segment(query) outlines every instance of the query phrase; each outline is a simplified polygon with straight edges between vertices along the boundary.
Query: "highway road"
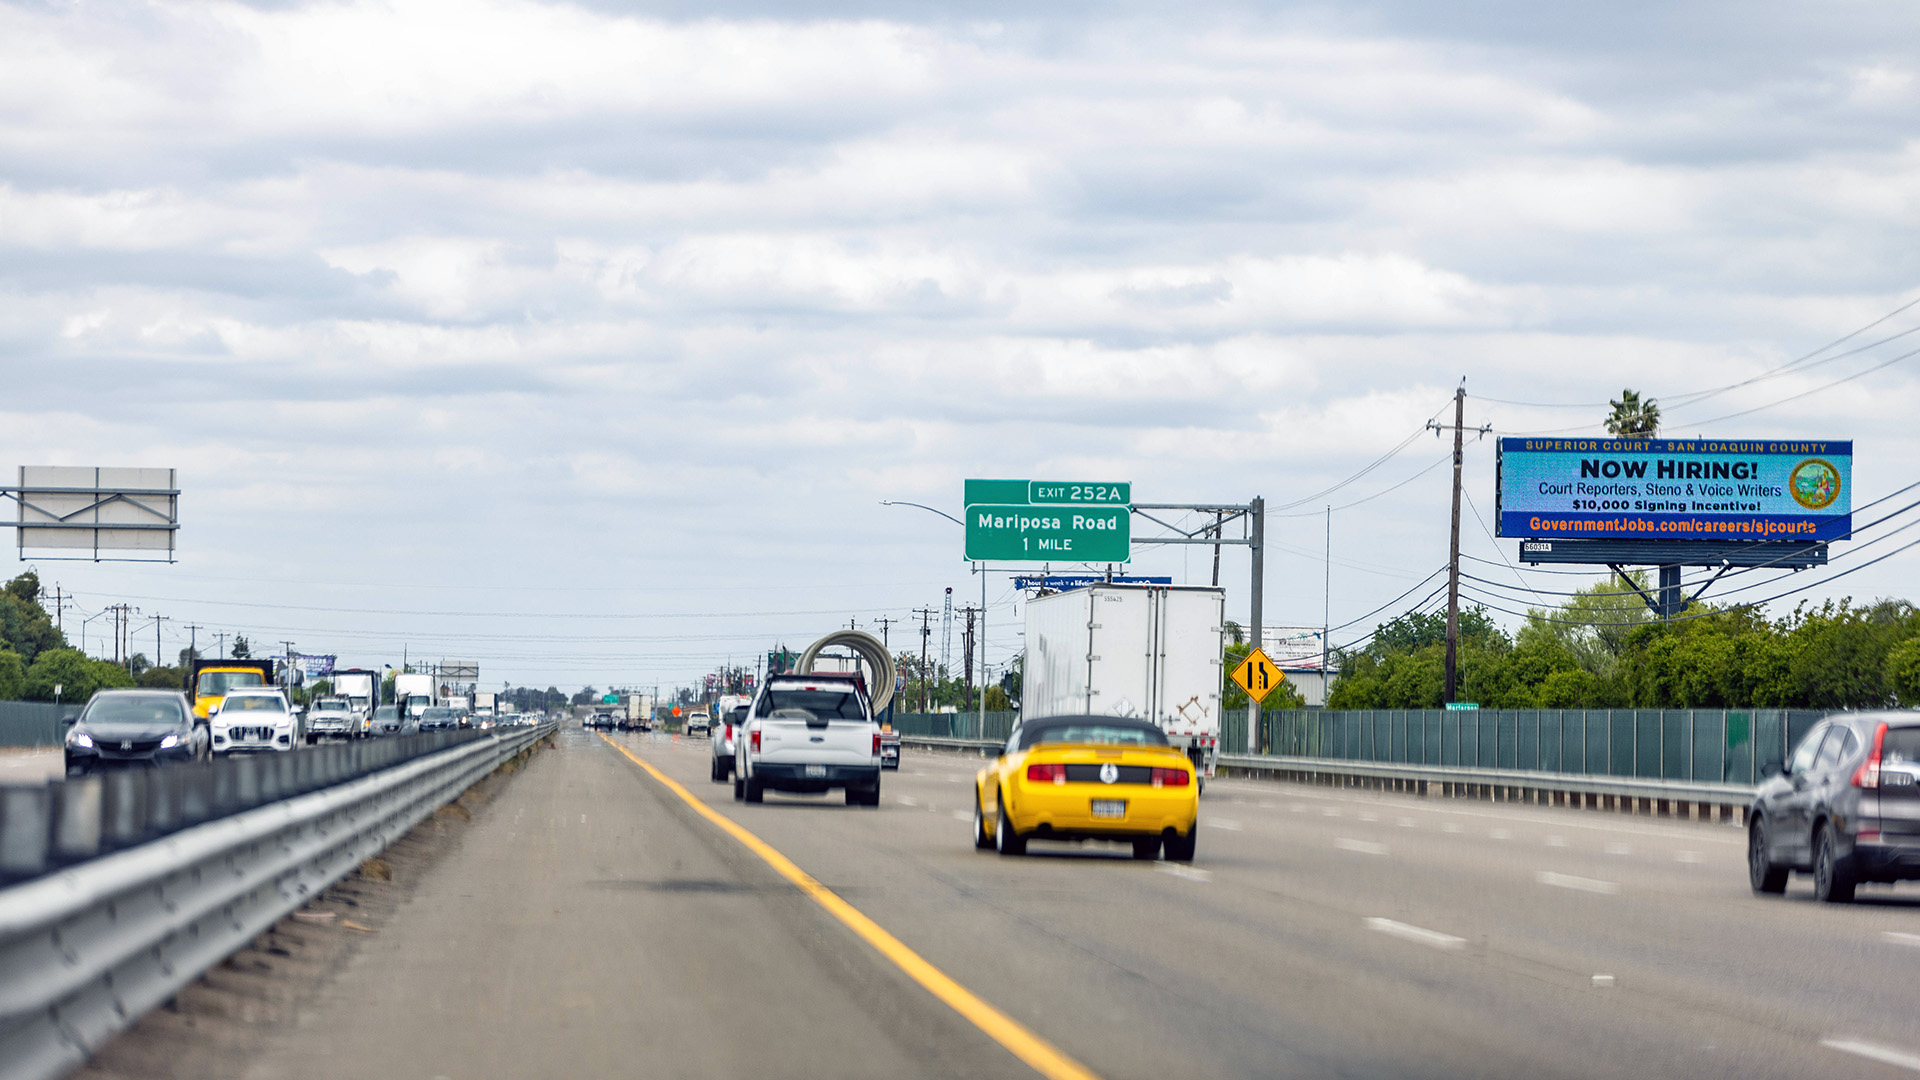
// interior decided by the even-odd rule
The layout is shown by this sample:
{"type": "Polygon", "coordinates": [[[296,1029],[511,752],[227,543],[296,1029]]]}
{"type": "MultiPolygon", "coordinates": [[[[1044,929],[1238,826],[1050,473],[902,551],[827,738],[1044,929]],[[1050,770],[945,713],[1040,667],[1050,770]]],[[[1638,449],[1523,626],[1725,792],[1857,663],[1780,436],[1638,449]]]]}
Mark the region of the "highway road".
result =
{"type": "Polygon", "coordinates": [[[1647,1077],[1901,1076],[1920,1070],[1920,891],[1868,889],[1855,907],[1818,906],[1798,881],[1785,899],[1756,899],[1747,889],[1737,827],[1222,779],[1206,788],[1200,854],[1192,866],[1133,862],[1122,849],[1046,847],[1017,860],[973,850],[969,840],[971,758],[910,751],[877,810],[779,794],[750,807],[707,779],[707,744],[647,735],[600,736],[570,727],[502,791],[387,925],[245,1069],[256,1080],[304,1077],[844,1076],[849,1077],[1647,1077]],[[683,799],[665,777],[744,830],[758,851],[683,799]],[[805,893],[773,865],[784,858],[830,894],[805,893]]]}

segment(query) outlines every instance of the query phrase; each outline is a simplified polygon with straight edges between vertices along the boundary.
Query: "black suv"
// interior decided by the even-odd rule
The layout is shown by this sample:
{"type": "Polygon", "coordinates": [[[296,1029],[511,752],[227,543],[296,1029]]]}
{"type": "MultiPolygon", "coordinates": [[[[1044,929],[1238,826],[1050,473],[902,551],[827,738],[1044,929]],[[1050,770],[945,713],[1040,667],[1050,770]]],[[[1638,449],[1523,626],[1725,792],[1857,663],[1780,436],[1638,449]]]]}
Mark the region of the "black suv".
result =
{"type": "Polygon", "coordinates": [[[152,765],[209,759],[210,737],[206,722],[195,718],[182,692],[150,689],[109,689],[95,692],[79,715],[66,717],[65,759],[67,776],[80,776],[106,765],[152,765]]]}
{"type": "Polygon", "coordinates": [[[1920,879],[1920,713],[1888,713],[1834,715],[1817,724],[1800,742],[1781,773],[1766,780],[1758,790],[1749,815],[1749,863],[1751,887],[1758,893],[1781,893],[1792,870],[1812,874],[1817,899],[1839,903],[1852,901],[1857,884],[1920,879]]]}

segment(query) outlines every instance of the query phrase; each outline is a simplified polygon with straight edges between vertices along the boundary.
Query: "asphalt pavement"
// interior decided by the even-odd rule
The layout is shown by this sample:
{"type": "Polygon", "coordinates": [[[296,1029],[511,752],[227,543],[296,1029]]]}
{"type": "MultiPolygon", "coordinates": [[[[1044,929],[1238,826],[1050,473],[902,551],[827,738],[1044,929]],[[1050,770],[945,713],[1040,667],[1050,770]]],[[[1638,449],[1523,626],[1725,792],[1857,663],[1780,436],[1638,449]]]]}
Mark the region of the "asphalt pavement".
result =
{"type": "Polygon", "coordinates": [[[253,1064],[252,1077],[743,1076],[1035,1076],[1012,1049],[1023,1031],[1097,1077],[1897,1076],[1920,1073],[1920,890],[1863,889],[1857,906],[1818,906],[1798,879],[1783,900],[1749,893],[1739,828],[1570,810],[1220,779],[1205,789],[1199,857],[1190,865],[1136,862],[1119,846],[1036,844],[1024,859],[975,851],[969,838],[975,758],[910,751],[876,809],[846,807],[838,798],[770,795],[762,806],[733,802],[730,786],[708,782],[708,744],[653,735],[599,736],[570,727],[490,804],[379,937],[332,981],[306,1017],[253,1064]],[[621,752],[651,763],[1019,1031],[968,1018],[884,950],[621,752]]]}

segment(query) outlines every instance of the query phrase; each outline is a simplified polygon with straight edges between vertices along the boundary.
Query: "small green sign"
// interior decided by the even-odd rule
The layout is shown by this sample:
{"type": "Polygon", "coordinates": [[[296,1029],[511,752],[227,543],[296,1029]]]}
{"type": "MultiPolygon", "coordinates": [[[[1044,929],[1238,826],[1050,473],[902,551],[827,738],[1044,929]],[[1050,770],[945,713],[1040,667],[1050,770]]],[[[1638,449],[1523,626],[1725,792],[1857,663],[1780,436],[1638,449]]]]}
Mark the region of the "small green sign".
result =
{"type": "Polygon", "coordinates": [[[1446,711],[1473,711],[1477,710],[1481,707],[1476,703],[1450,702],[1445,704],[1446,711]]]}
{"type": "Polygon", "coordinates": [[[974,561],[1002,561],[1123,563],[1131,560],[1131,484],[1013,480],[966,480],[964,492],[965,558],[974,561]]]}
{"type": "Polygon", "coordinates": [[[602,703],[610,705],[619,703],[619,697],[617,694],[610,693],[602,695],[602,703]]]}

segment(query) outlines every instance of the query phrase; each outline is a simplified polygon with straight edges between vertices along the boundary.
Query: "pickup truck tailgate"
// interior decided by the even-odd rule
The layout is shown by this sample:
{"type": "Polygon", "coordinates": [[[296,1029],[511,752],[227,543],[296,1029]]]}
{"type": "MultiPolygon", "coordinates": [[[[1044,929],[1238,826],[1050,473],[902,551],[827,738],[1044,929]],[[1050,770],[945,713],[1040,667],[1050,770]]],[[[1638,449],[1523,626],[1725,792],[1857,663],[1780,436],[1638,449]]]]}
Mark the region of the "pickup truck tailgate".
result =
{"type": "Polygon", "coordinates": [[[823,723],[773,718],[760,721],[761,742],[758,759],[770,764],[815,764],[870,765],[874,757],[874,737],[878,727],[872,721],[832,720],[823,723]]]}

